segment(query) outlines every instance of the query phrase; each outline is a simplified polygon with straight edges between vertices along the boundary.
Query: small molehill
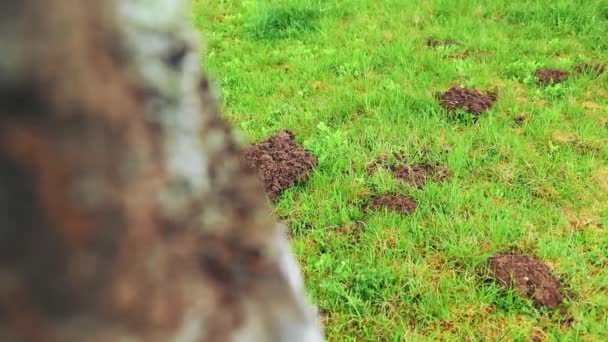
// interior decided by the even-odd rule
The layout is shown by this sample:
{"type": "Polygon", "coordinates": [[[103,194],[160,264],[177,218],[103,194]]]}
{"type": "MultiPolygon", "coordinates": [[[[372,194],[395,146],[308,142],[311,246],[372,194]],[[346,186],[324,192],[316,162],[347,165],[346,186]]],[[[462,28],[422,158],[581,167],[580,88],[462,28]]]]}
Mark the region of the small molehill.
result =
{"type": "Polygon", "coordinates": [[[473,89],[467,89],[455,86],[443,93],[438,94],[437,97],[441,104],[447,111],[452,112],[459,110],[463,110],[476,116],[491,108],[498,97],[495,93],[487,93],[473,89]]]}
{"type": "Polygon", "coordinates": [[[408,165],[397,167],[392,167],[392,172],[396,178],[403,180],[413,187],[423,189],[427,182],[428,181],[441,182],[447,180],[450,176],[450,171],[447,167],[437,164],[421,164],[419,165],[408,165]]]}
{"type": "Polygon", "coordinates": [[[581,73],[592,74],[598,76],[602,75],[606,70],[606,66],[605,64],[597,63],[582,63],[575,66],[575,69],[577,73],[581,73]]]}
{"type": "Polygon", "coordinates": [[[385,208],[401,213],[408,214],[412,214],[416,210],[418,205],[416,201],[410,197],[399,195],[379,195],[372,199],[369,205],[372,209],[376,210],[380,210],[385,208]]]}
{"type": "Polygon", "coordinates": [[[296,144],[295,136],[291,131],[285,130],[279,132],[275,135],[259,143],[246,148],[244,152],[245,159],[249,165],[257,171],[258,178],[263,182],[267,196],[272,200],[277,199],[283,191],[295,185],[299,182],[305,182],[308,178],[308,173],[316,167],[317,163],[317,158],[312,155],[307,151],[296,144]]]}
{"type": "Polygon", "coordinates": [[[508,288],[514,288],[522,295],[533,300],[539,306],[551,308],[555,308],[562,304],[564,297],[560,290],[561,282],[550,274],[550,268],[541,261],[533,256],[523,255],[497,254],[490,259],[489,264],[492,275],[499,285],[508,288]]]}
{"type": "Polygon", "coordinates": [[[430,38],[429,37],[426,41],[426,46],[428,47],[435,48],[440,47],[455,46],[460,44],[457,41],[448,39],[449,40],[441,40],[430,38]]]}
{"type": "Polygon", "coordinates": [[[537,83],[541,86],[546,86],[555,84],[560,83],[566,80],[570,77],[570,73],[568,71],[557,69],[543,69],[533,72],[537,79],[537,83]]]}
{"type": "Polygon", "coordinates": [[[452,54],[449,55],[448,58],[454,60],[466,59],[467,58],[471,55],[471,51],[467,50],[465,50],[452,54]]]}
{"type": "Polygon", "coordinates": [[[513,122],[518,126],[520,126],[524,124],[528,119],[526,115],[524,114],[518,114],[518,115],[514,117],[513,122]]]}

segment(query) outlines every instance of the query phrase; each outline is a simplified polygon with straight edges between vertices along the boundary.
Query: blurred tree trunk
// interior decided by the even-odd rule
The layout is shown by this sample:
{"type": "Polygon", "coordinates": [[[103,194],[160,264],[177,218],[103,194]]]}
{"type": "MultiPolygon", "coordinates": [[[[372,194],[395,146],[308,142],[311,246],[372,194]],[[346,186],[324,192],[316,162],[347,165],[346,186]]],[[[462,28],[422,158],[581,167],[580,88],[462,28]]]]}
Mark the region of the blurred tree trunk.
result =
{"type": "Polygon", "coordinates": [[[315,341],[323,339],[314,312],[305,299],[299,271],[281,227],[273,221],[271,210],[252,172],[244,167],[239,158],[239,147],[220,118],[208,80],[200,74],[196,40],[188,25],[187,0],[116,0],[112,1],[46,0],[0,0],[0,317],[0,341],[315,341]]]}

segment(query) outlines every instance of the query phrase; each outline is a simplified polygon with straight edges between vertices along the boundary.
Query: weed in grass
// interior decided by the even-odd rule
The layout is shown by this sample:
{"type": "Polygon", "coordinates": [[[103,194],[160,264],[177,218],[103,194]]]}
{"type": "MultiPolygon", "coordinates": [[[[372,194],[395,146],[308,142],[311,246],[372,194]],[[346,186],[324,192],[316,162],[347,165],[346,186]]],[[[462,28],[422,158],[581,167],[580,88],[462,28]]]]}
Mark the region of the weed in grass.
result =
{"type": "Polygon", "coordinates": [[[320,167],[330,167],[331,160],[343,157],[343,153],[347,148],[347,142],[345,133],[340,130],[332,129],[323,122],[320,122],[316,127],[314,134],[304,142],[304,146],[317,156],[319,160],[320,167]]]}
{"type": "Polygon", "coordinates": [[[282,6],[278,7],[273,7],[266,9],[252,18],[250,23],[247,27],[252,36],[258,39],[277,39],[295,37],[305,32],[315,29],[315,22],[321,14],[319,10],[307,8],[300,8],[293,6],[282,6]]]}

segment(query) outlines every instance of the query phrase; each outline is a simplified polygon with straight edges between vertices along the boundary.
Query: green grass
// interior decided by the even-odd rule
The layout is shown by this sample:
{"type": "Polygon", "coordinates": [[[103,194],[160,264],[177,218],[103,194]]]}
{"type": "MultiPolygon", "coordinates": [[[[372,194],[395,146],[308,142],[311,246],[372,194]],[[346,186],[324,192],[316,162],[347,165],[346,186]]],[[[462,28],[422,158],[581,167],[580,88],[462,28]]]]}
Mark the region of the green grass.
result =
{"type": "Polygon", "coordinates": [[[280,1],[194,0],[193,20],[205,34],[205,63],[221,89],[225,117],[253,143],[285,128],[294,131],[299,142],[319,157],[319,165],[308,183],[289,190],[276,205],[276,214],[286,219],[292,231],[294,247],[305,272],[309,293],[323,314],[329,341],[472,340],[570,340],[608,341],[608,76],[576,75],[562,84],[540,89],[531,75],[536,68],[555,67],[571,70],[580,62],[608,62],[608,0],[507,1],[455,0],[284,0],[280,1]],[[547,262],[575,295],[566,302],[567,315],[576,321],[570,328],[560,323],[561,314],[536,309],[530,301],[486,283],[482,272],[489,257],[504,250],[531,253],[547,262]],[[447,165],[454,174],[450,182],[429,185],[423,190],[408,188],[383,171],[370,176],[364,168],[384,155],[392,158],[393,153],[404,155],[409,162],[431,160],[447,165]],[[433,96],[453,85],[497,91],[499,101],[475,123],[459,120],[444,111],[433,96]],[[377,193],[409,194],[420,203],[417,212],[411,216],[365,210],[366,199],[377,193]],[[427,48],[424,41],[428,38],[457,40],[460,46],[427,48]],[[521,126],[513,123],[518,114],[527,117],[521,126]]]}

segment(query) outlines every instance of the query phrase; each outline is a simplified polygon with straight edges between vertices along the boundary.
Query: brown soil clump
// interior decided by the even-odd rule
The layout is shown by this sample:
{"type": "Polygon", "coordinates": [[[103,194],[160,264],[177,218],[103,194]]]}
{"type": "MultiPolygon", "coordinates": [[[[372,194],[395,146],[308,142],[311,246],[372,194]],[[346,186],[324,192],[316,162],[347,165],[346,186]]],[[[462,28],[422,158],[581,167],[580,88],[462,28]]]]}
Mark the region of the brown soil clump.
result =
{"type": "Polygon", "coordinates": [[[468,58],[471,54],[471,52],[467,50],[464,50],[450,55],[449,54],[448,59],[457,60],[464,59],[468,58]]]}
{"type": "Polygon", "coordinates": [[[525,297],[533,299],[536,305],[551,308],[555,308],[562,304],[564,297],[560,290],[561,282],[550,274],[550,268],[537,258],[527,255],[520,255],[498,254],[490,259],[489,264],[492,275],[501,286],[510,288],[514,288],[525,297]]]}
{"type": "Polygon", "coordinates": [[[283,191],[293,186],[299,182],[305,182],[308,178],[308,173],[316,167],[318,160],[307,151],[296,144],[294,134],[288,130],[284,130],[269,138],[257,144],[248,147],[244,152],[245,159],[249,165],[257,171],[258,178],[263,182],[268,197],[272,200],[277,199],[283,191]]]}
{"type": "Polygon", "coordinates": [[[381,195],[375,197],[371,200],[370,207],[373,209],[378,210],[383,208],[387,208],[391,210],[406,214],[412,214],[416,210],[418,205],[416,201],[409,197],[398,195],[381,195]]]}
{"type": "Polygon", "coordinates": [[[447,167],[437,164],[423,164],[419,165],[413,165],[411,166],[407,165],[399,167],[393,167],[392,171],[396,178],[403,180],[413,187],[423,189],[427,182],[428,181],[442,182],[450,177],[450,172],[447,167]]]}
{"type": "Polygon", "coordinates": [[[524,124],[527,120],[527,116],[524,114],[518,114],[513,120],[516,125],[520,126],[524,124]]]}
{"type": "Polygon", "coordinates": [[[537,70],[534,74],[537,79],[537,83],[541,86],[546,86],[555,84],[560,83],[566,80],[570,77],[570,72],[558,69],[543,69],[537,70]]]}
{"type": "Polygon", "coordinates": [[[606,70],[606,66],[605,64],[597,63],[582,63],[575,66],[575,69],[577,73],[581,73],[594,74],[598,76],[602,75],[606,70]]]}
{"type": "Polygon", "coordinates": [[[440,40],[429,38],[426,41],[426,46],[429,47],[433,48],[442,47],[453,46],[460,45],[457,41],[448,39],[449,40],[440,40]]]}
{"type": "Polygon", "coordinates": [[[496,100],[497,99],[497,95],[493,93],[487,93],[473,89],[466,89],[458,87],[452,87],[447,91],[437,95],[437,97],[443,107],[450,112],[454,112],[457,110],[464,110],[476,116],[491,108],[496,100]]]}
{"type": "Polygon", "coordinates": [[[366,170],[368,175],[373,175],[378,169],[390,167],[388,156],[384,155],[381,155],[376,161],[366,165],[364,170],[366,170]]]}

